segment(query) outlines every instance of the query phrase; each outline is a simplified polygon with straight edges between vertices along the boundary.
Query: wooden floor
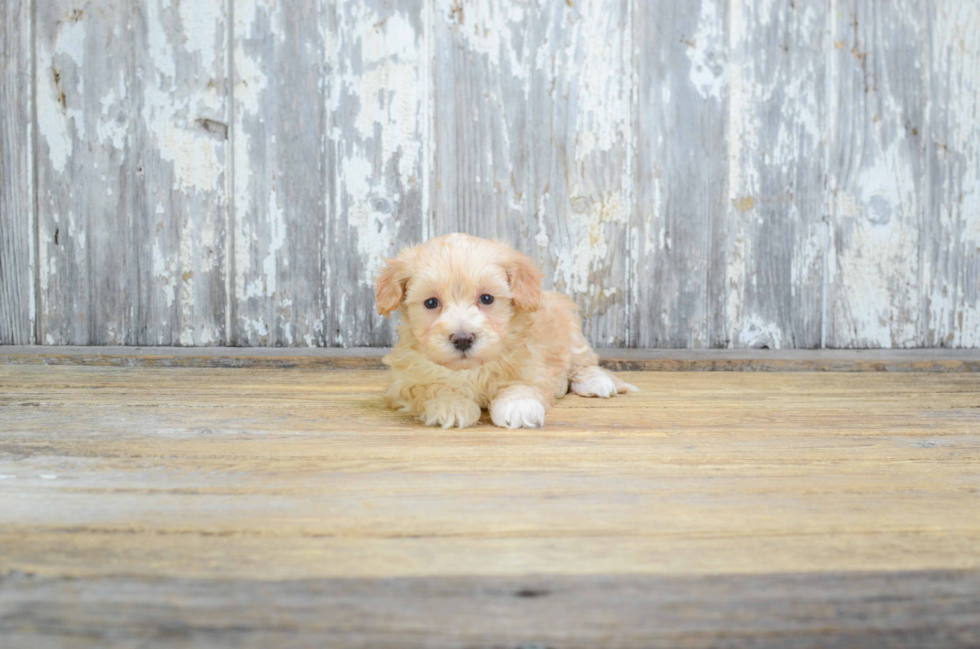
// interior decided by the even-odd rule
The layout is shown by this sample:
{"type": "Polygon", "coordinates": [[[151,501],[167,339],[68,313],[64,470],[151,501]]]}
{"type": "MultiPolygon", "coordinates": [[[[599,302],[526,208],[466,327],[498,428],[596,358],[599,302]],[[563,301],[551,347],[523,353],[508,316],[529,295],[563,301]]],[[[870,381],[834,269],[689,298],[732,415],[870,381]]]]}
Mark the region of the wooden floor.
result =
{"type": "Polygon", "coordinates": [[[631,372],[623,376],[643,391],[608,401],[568,397],[552,410],[544,430],[504,431],[489,425],[450,431],[427,429],[381,407],[382,371],[74,366],[0,363],[0,646],[452,647],[855,646],[980,646],[980,373],[631,372]]]}

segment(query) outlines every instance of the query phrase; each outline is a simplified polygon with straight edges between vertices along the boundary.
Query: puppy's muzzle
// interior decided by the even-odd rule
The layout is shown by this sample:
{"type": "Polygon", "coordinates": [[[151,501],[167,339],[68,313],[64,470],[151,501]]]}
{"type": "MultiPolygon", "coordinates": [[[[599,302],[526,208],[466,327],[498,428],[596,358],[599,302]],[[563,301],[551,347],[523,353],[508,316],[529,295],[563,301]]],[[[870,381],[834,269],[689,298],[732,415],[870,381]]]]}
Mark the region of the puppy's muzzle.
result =
{"type": "Polygon", "coordinates": [[[450,340],[456,349],[463,353],[472,346],[475,340],[475,334],[459,332],[449,336],[450,340]]]}

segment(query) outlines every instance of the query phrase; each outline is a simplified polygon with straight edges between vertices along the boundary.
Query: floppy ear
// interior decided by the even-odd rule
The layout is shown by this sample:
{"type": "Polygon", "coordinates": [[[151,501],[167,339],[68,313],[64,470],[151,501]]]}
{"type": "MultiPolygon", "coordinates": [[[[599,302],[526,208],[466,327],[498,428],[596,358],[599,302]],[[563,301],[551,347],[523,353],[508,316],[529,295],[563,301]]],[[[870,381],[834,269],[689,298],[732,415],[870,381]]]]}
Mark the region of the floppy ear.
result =
{"type": "Polygon", "coordinates": [[[514,304],[517,308],[530,311],[538,309],[541,299],[543,274],[529,257],[521,253],[515,251],[505,266],[514,304]]]}
{"type": "Polygon", "coordinates": [[[386,267],[378,277],[376,284],[376,301],[379,315],[387,316],[398,308],[403,298],[410,276],[408,263],[399,259],[388,259],[386,267]]]}

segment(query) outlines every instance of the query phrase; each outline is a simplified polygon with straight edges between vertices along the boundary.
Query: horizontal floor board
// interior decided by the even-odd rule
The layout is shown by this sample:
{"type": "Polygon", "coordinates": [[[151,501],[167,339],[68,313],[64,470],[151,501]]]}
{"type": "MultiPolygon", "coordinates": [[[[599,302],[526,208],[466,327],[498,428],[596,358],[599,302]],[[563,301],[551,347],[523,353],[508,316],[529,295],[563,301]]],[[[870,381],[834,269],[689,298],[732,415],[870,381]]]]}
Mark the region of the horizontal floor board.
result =
{"type": "MultiPolygon", "coordinates": [[[[618,371],[827,371],[840,372],[877,371],[980,372],[980,349],[806,350],[688,350],[666,349],[606,349],[598,349],[603,366],[618,371]]],[[[95,365],[130,367],[274,368],[385,369],[381,359],[390,350],[383,348],[286,348],[200,347],[146,347],[0,346],[0,364],[95,365]]]]}
{"type": "Polygon", "coordinates": [[[977,643],[980,557],[980,471],[980,374],[967,372],[625,372],[622,376],[642,391],[607,400],[566,397],[549,411],[545,429],[504,431],[483,418],[473,429],[432,430],[383,407],[384,372],[305,367],[245,368],[0,364],[0,636],[8,646],[122,645],[531,647],[767,645],[792,640],[799,646],[970,646],[977,643]]]}
{"type": "Polygon", "coordinates": [[[980,571],[902,571],[853,573],[681,576],[592,575],[588,576],[527,575],[518,577],[442,577],[260,581],[121,577],[69,580],[13,572],[0,581],[0,633],[9,647],[60,647],[86,642],[102,646],[263,647],[520,647],[605,648],[628,647],[764,647],[768,646],[973,647],[980,644],[980,571]]]}

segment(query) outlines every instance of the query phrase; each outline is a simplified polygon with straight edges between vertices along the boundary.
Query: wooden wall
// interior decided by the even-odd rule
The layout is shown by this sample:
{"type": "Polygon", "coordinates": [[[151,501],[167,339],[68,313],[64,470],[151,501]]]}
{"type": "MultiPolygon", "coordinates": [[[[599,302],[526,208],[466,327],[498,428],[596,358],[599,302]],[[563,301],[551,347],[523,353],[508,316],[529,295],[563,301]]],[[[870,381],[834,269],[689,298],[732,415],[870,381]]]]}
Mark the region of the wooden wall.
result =
{"type": "Polygon", "coordinates": [[[980,347],[980,6],[973,0],[686,0],[682,2],[623,0],[0,0],[0,344],[51,344],[363,346],[391,344],[393,327],[374,310],[372,279],[384,256],[429,236],[455,231],[508,239],[540,261],[552,284],[582,304],[588,336],[599,346],[684,347],[980,347]]]}

